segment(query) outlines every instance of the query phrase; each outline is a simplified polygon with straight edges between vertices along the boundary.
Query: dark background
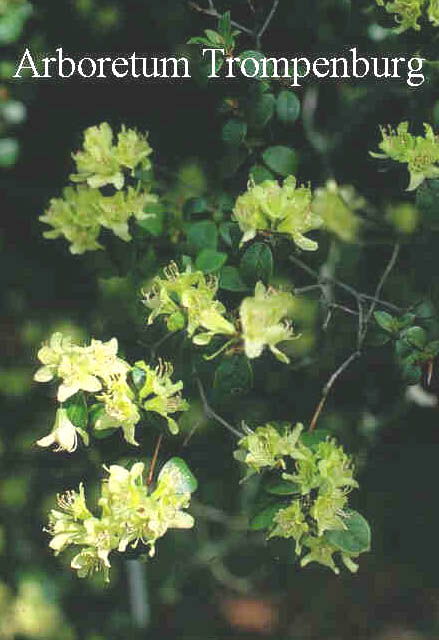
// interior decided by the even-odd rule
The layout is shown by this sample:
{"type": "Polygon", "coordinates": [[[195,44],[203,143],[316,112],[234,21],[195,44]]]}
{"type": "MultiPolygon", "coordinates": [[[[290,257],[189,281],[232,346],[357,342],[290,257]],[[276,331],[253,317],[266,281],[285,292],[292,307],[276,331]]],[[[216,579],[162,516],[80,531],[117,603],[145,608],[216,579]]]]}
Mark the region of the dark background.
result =
{"type": "MultiPolygon", "coordinates": [[[[2,399],[0,457],[0,638],[80,638],[100,640],[126,637],[214,638],[347,638],[408,639],[437,638],[439,633],[439,600],[437,528],[438,411],[405,400],[406,390],[389,348],[372,348],[345,376],[331,397],[322,425],[334,430],[358,460],[361,490],[353,496],[354,505],[366,515],[373,527],[373,551],[361,558],[359,575],[336,575],[314,564],[302,571],[293,563],[292,550],[249,533],[238,515],[245,512],[252,488],[237,489],[240,472],[232,458],[233,442],[217,425],[204,425],[183,453],[201,484],[196,500],[221,511],[203,519],[194,531],[170,533],[159,543],[157,557],[147,563],[144,576],[150,609],[148,630],[136,630],[125,562],[115,558],[112,584],[105,588],[97,581],[80,581],[68,568],[68,559],[53,558],[42,528],[56,493],[88,477],[90,484],[100,475],[99,465],[129,455],[117,436],[96,443],[96,451],[80,449],[70,456],[38,450],[33,443],[49,430],[55,406],[50,392],[31,382],[38,346],[56,327],[73,326],[79,335],[107,338],[117,334],[126,353],[145,358],[136,339],[144,331],[139,303],[122,281],[111,288],[96,279],[94,256],[71,257],[64,241],[44,241],[39,218],[51,197],[58,196],[72,168],[70,153],[80,146],[82,129],[103,121],[148,130],[161,190],[166,183],[184,200],[184,185],[178,182],[183,167],[194,167],[203,177],[205,194],[216,188],[217,164],[224,151],[220,138],[221,116],[217,103],[236,87],[217,80],[206,85],[196,80],[123,81],[47,80],[3,83],[9,95],[27,104],[27,122],[12,130],[22,146],[16,166],[1,170],[1,246],[0,393],[2,399]]],[[[294,146],[300,159],[298,178],[319,185],[328,177],[355,185],[383,216],[386,203],[414,199],[404,192],[408,175],[394,167],[385,171],[367,153],[378,145],[378,125],[409,118],[418,132],[425,120],[437,125],[437,82],[431,73],[421,89],[409,89],[403,81],[319,83],[313,133],[299,121],[292,130],[269,130],[272,142],[294,146]],[[312,145],[316,132],[327,141],[322,152],[312,145]]],[[[61,2],[38,0],[19,42],[1,48],[3,58],[17,60],[25,44],[49,55],[59,46],[70,56],[178,53],[189,38],[216,24],[180,0],[61,2]]],[[[270,55],[337,53],[356,45],[361,53],[395,54],[420,50],[433,58],[436,39],[434,29],[424,26],[420,34],[388,35],[380,42],[371,38],[372,26],[392,27],[391,18],[368,3],[332,0],[282,1],[261,46],[270,55]]],[[[324,380],[352,347],[356,331],[343,316],[316,343],[310,368],[287,373],[281,366],[257,368],[255,391],[242,400],[235,415],[296,420],[311,416],[324,380]]],[[[437,231],[421,229],[404,241],[400,261],[385,290],[385,298],[403,306],[424,298],[434,304],[437,279],[437,231]]],[[[372,293],[391,251],[391,242],[374,241],[340,247],[339,275],[363,291],[372,293]]],[[[233,197],[245,189],[248,172],[244,167],[221,184],[233,197]]],[[[231,6],[219,3],[218,9],[231,8],[235,19],[250,25],[254,18],[246,2],[235,0],[231,6]]],[[[270,2],[254,0],[257,21],[269,10],[270,2]]],[[[293,282],[309,284],[307,277],[295,272],[293,282]]],[[[169,444],[169,451],[181,451],[181,441],[169,444]]],[[[314,86],[297,91],[300,101],[314,86]]],[[[243,48],[253,48],[250,39],[242,36],[243,48]]],[[[316,254],[309,261],[316,266],[324,259],[316,254]]]]}

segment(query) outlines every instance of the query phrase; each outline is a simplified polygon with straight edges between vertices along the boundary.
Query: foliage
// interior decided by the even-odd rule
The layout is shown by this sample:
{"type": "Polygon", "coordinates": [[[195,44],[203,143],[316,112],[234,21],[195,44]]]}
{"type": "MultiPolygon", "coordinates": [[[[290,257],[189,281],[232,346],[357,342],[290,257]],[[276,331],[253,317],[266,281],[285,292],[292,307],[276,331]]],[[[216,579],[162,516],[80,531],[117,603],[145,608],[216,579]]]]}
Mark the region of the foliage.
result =
{"type": "Polygon", "coordinates": [[[423,584],[434,584],[434,486],[429,475],[434,467],[439,348],[438,297],[435,256],[438,229],[437,110],[435,103],[434,21],[422,23],[433,3],[424,6],[404,35],[383,27],[405,16],[403,3],[386,3],[393,16],[371,8],[370,0],[358,4],[328,0],[306,3],[221,2],[124,4],[116,0],[84,0],[56,4],[42,0],[25,29],[31,47],[41,54],[61,41],[66,50],[96,52],[146,47],[149,56],[163,50],[191,57],[192,81],[142,83],[64,82],[62,89],[52,83],[13,82],[6,97],[31,105],[29,126],[6,125],[24,148],[17,166],[2,173],[6,213],[14,232],[2,245],[5,313],[1,331],[5,365],[0,366],[0,388],[6,407],[0,450],[1,568],[8,572],[0,634],[34,637],[135,638],[134,626],[145,626],[148,597],[152,605],[151,633],[203,637],[265,632],[347,638],[404,635],[405,629],[385,629],[396,618],[375,604],[391,596],[402,627],[417,627],[412,633],[438,635],[435,615],[420,614],[412,590],[422,571],[423,584]],[[219,64],[224,77],[227,56],[256,58],[290,53],[292,40],[295,50],[313,58],[356,42],[373,56],[415,53],[425,58],[426,83],[414,90],[400,80],[307,83],[293,91],[289,78],[262,77],[211,80],[197,45],[224,48],[219,64]],[[392,163],[371,161],[368,153],[379,122],[396,122],[381,132],[380,156],[407,166],[415,193],[404,192],[404,174],[389,173],[392,163]],[[260,611],[264,597],[275,612],[266,627],[241,610],[260,611]],[[342,564],[358,575],[334,580],[342,564]],[[100,578],[107,577],[111,561],[111,587],[103,592],[100,578]],[[224,619],[232,629],[214,629],[211,621],[224,619]],[[158,558],[142,566],[157,542],[158,558]],[[89,580],[79,581],[65,569],[69,566],[89,580]],[[34,623],[37,609],[43,612],[40,633],[34,623]],[[65,629],[57,604],[62,604],[69,626],[65,629]],[[346,584],[357,606],[346,605],[346,584]],[[41,363],[32,384],[36,352],[41,363]],[[292,416],[302,416],[303,428],[293,424],[292,416]],[[39,533],[49,511],[48,531],[39,533]],[[135,607],[143,602],[143,623],[135,607]],[[81,615],[92,608],[103,616],[81,615]],[[425,121],[425,135],[414,135],[425,121]]]}

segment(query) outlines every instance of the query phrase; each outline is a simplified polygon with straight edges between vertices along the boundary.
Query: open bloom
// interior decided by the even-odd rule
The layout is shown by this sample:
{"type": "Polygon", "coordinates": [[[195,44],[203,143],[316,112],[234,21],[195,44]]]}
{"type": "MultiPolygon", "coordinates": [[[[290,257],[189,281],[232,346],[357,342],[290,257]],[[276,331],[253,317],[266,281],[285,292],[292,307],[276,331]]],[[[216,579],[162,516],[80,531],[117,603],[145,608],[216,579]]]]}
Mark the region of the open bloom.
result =
{"type": "Polygon", "coordinates": [[[267,180],[257,185],[250,183],[247,191],[236,199],[234,215],[243,233],[241,245],[255,237],[258,232],[265,231],[283,233],[290,236],[296,245],[304,251],[313,251],[318,248],[318,244],[304,235],[308,232],[321,227],[323,223],[323,219],[312,210],[312,194],[309,186],[298,186],[295,176],[288,176],[281,185],[275,180],[267,180]]]}
{"type": "Polygon", "coordinates": [[[78,441],[78,433],[83,439],[86,445],[88,442],[88,435],[86,431],[75,426],[69,419],[67,414],[67,410],[63,408],[59,408],[56,414],[55,423],[51,433],[37,441],[37,445],[43,447],[47,447],[53,444],[57,445],[55,451],[66,451],[70,453],[76,450],[78,441]]]}
{"type": "Polygon", "coordinates": [[[110,554],[114,551],[125,552],[128,547],[135,547],[141,542],[149,547],[149,555],[154,555],[156,540],[164,535],[169,528],[191,528],[195,520],[184,510],[189,506],[191,492],[196,489],[196,482],[186,464],[177,457],[167,462],[158,476],[156,488],[152,490],[143,479],[144,464],[139,462],[133,464],[130,470],[118,465],[110,465],[106,470],[109,476],[103,480],[99,499],[100,515],[96,516],[87,507],[83,485],[79,486],[79,492],[69,491],[58,497],[58,507],[50,512],[47,530],[52,537],[49,545],[54,551],[56,555],[68,547],[75,546],[78,550],[71,563],[71,567],[77,571],[79,577],[84,577],[96,571],[103,571],[105,580],[109,580],[110,554]]]}
{"type": "Polygon", "coordinates": [[[148,320],[149,325],[159,316],[163,315],[167,317],[168,328],[172,330],[186,326],[186,331],[196,345],[207,345],[215,335],[232,335],[236,333],[235,328],[224,316],[226,310],[220,301],[215,299],[218,288],[218,279],[212,276],[206,276],[203,272],[187,270],[181,274],[175,263],[171,263],[164,271],[164,278],[159,276],[155,277],[150,290],[145,296],[145,305],[151,310],[148,320]]]}
{"type": "Polygon", "coordinates": [[[424,124],[425,136],[415,136],[408,132],[409,122],[401,122],[396,129],[381,127],[382,140],[379,144],[382,153],[369,152],[372,157],[380,159],[389,158],[397,162],[406,163],[410,174],[410,181],[406,191],[411,191],[420,186],[425,179],[439,178],[439,138],[429,124],[424,124]]]}
{"type": "Polygon", "coordinates": [[[267,345],[277,359],[285,363],[289,363],[289,358],[277,347],[278,343],[291,340],[296,338],[290,325],[286,319],[292,314],[294,307],[294,298],[291,293],[278,291],[271,289],[266,289],[262,282],[257,282],[254,296],[245,298],[241,304],[240,315],[245,352],[248,358],[256,358],[260,356],[267,345]]]}

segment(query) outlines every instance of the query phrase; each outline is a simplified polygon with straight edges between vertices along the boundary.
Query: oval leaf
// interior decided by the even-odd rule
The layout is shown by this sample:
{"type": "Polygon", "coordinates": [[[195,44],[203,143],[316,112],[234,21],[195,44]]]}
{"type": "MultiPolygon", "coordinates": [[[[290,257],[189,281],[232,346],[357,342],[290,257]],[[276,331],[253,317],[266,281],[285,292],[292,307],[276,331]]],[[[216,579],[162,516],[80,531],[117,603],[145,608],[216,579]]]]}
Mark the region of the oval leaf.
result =
{"type": "Polygon", "coordinates": [[[295,94],[291,91],[284,90],[279,93],[276,104],[276,111],[278,119],[285,125],[291,125],[296,121],[300,113],[300,102],[295,94]]]}
{"type": "Polygon", "coordinates": [[[240,265],[240,271],[242,276],[245,281],[252,285],[261,280],[267,285],[273,273],[273,258],[271,250],[268,246],[260,242],[256,242],[247,249],[242,257],[240,265]]]}
{"type": "Polygon", "coordinates": [[[73,425],[82,429],[86,429],[88,422],[88,412],[87,405],[85,400],[84,393],[81,391],[71,397],[63,403],[63,407],[65,408],[69,419],[73,425]]]}
{"type": "Polygon", "coordinates": [[[247,131],[247,126],[246,122],[236,119],[230,119],[224,124],[222,131],[222,138],[223,142],[229,145],[239,146],[245,138],[247,131]]]}
{"type": "Polygon", "coordinates": [[[291,495],[300,493],[300,489],[299,485],[293,482],[279,478],[270,478],[264,485],[264,490],[268,493],[275,495],[291,495]]]}
{"type": "Polygon", "coordinates": [[[269,528],[272,526],[274,518],[276,514],[280,509],[285,507],[284,504],[279,502],[271,505],[260,512],[250,519],[249,525],[249,529],[254,531],[269,528]]]}
{"type": "Polygon", "coordinates": [[[379,326],[384,330],[388,332],[392,332],[395,330],[396,326],[395,320],[392,315],[385,311],[377,311],[374,313],[374,317],[379,326]]]}
{"type": "Polygon", "coordinates": [[[252,388],[253,382],[253,372],[250,364],[247,358],[243,355],[231,355],[233,356],[224,358],[216,370],[214,381],[214,387],[224,394],[235,395],[241,395],[247,392],[252,388]]]}
{"type": "Polygon", "coordinates": [[[218,235],[217,228],[214,222],[207,220],[202,221],[191,224],[188,229],[187,236],[190,243],[195,249],[204,249],[208,248],[216,250],[218,242],[218,235]]]}
{"type": "Polygon", "coordinates": [[[173,457],[163,466],[158,476],[158,482],[164,482],[169,483],[177,494],[192,493],[196,490],[198,485],[197,481],[184,460],[178,457],[173,457]]]}
{"type": "Polygon", "coordinates": [[[195,264],[197,268],[205,273],[211,273],[220,269],[224,264],[227,260],[227,254],[210,249],[203,249],[197,256],[195,264]]]}
{"type": "Polygon", "coordinates": [[[237,268],[232,266],[225,266],[221,271],[219,285],[219,287],[225,290],[237,292],[243,292],[248,291],[249,287],[247,285],[242,279],[240,274],[237,268]]]}
{"type": "Polygon", "coordinates": [[[273,146],[266,149],[263,154],[263,159],[267,166],[276,173],[285,176],[292,174],[297,170],[297,159],[295,151],[292,148],[284,146],[273,146]]]}
{"type": "Polygon", "coordinates": [[[343,521],[348,529],[342,530],[334,530],[326,531],[324,536],[327,541],[341,551],[346,553],[357,554],[370,550],[371,538],[371,533],[369,525],[366,519],[359,513],[355,511],[350,511],[348,517],[343,521]]]}

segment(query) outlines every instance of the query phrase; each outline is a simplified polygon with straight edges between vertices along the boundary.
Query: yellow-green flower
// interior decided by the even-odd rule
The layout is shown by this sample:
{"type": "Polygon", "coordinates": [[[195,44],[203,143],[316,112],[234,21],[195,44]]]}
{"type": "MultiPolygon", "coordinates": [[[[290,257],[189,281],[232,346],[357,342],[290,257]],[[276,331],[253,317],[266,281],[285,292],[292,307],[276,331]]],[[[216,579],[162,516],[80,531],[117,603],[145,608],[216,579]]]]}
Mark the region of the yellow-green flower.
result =
{"type": "Polygon", "coordinates": [[[288,455],[293,456],[296,452],[296,444],[299,438],[303,426],[299,423],[293,431],[288,428],[281,431],[271,424],[268,424],[253,431],[246,426],[247,435],[238,442],[239,449],[235,452],[235,458],[249,466],[252,471],[258,472],[262,470],[266,467],[276,467],[285,468],[284,457],[288,455]]]}
{"type": "Polygon", "coordinates": [[[317,188],[314,192],[314,197],[312,205],[312,209],[314,213],[323,219],[325,228],[329,231],[333,233],[343,241],[350,243],[355,242],[358,238],[359,229],[361,224],[361,219],[356,215],[356,211],[364,207],[366,203],[364,199],[357,195],[354,188],[348,185],[339,185],[333,180],[328,180],[324,187],[317,188]]]}
{"type": "Polygon", "coordinates": [[[285,363],[289,363],[289,358],[277,347],[278,343],[295,339],[290,323],[286,319],[291,315],[294,309],[294,298],[291,293],[279,291],[272,289],[266,289],[262,282],[257,282],[254,297],[248,297],[243,300],[240,307],[240,316],[245,352],[248,358],[256,358],[261,355],[265,347],[269,348],[277,359],[285,363]]]}
{"type": "Polygon", "coordinates": [[[113,142],[113,132],[109,124],[105,122],[99,125],[91,127],[85,130],[84,137],[83,149],[72,155],[77,167],[77,173],[70,176],[71,180],[77,182],[86,182],[91,188],[99,188],[111,183],[118,190],[124,186],[124,169],[131,169],[131,175],[136,167],[140,166],[144,169],[149,169],[151,164],[148,156],[153,152],[147,141],[146,136],[142,136],[132,129],[127,129],[123,126],[121,131],[118,135],[118,141],[116,146],[113,142]]]}
{"type": "Polygon", "coordinates": [[[257,233],[266,231],[271,232],[283,233],[290,236],[296,245],[303,250],[315,251],[318,247],[317,243],[303,235],[320,227],[323,223],[322,218],[314,213],[311,206],[312,194],[309,186],[298,186],[295,176],[288,176],[281,186],[276,180],[267,180],[259,184],[249,183],[248,190],[237,199],[234,210],[234,216],[238,223],[243,234],[241,245],[255,237],[257,233]]]}
{"type": "Polygon", "coordinates": [[[143,212],[147,205],[157,202],[157,197],[144,189],[138,190],[130,187],[111,196],[103,196],[98,189],[92,189],[83,185],[76,187],[68,187],[63,190],[63,198],[55,198],[51,200],[49,208],[39,219],[52,227],[52,230],[43,232],[44,237],[51,239],[63,236],[70,242],[70,251],[73,255],[104,248],[97,240],[102,226],[109,229],[118,237],[127,242],[132,239],[129,229],[129,222],[133,216],[139,221],[154,216],[143,212]]]}
{"type": "Polygon", "coordinates": [[[126,375],[119,374],[108,379],[108,383],[104,392],[97,396],[97,400],[103,402],[105,407],[105,413],[99,416],[95,423],[95,430],[102,430],[121,427],[126,442],[138,447],[138,443],[135,439],[135,428],[140,419],[140,413],[134,401],[134,393],[130,388],[126,380],[126,375]]]}
{"type": "Polygon", "coordinates": [[[410,175],[410,181],[407,191],[411,191],[420,186],[425,179],[431,179],[439,177],[439,138],[429,124],[424,124],[425,136],[414,136],[408,132],[409,122],[401,122],[396,129],[381,127],[382,141],[378,144],[383,153],[370,152],[371,156],[379,159],[388,158],[398,162],[407,164],[410,175]]]}
{"type": "MultiPolygon", "coordinates": [[[[407,29],[412,28],[416,30],[420,29],[418,22],[418,20],[421,16],[423,8],[428,0],[376,0],[377,4],[384,7],[388,13],[394,14],[395,20],[399,25],[398,30],[400,32],[406,31],[407,29]]],[[[437,0],[433,0],[430,4],[434,4],[437,0]]]]}
{"type": "Polygon", "coordinates": [[[173,383],[171,379],[173,372],[172,363],[160,361],[158,367],[152,368],[146,365],[144,361],[139,361],[134,365],[138,368],[144,371],[146,375],[144,384],[139,391],[139,399],[143,402],[143,406],[146,411],[154,411],[166,419],[171,433],[176,434],[179,430],[178,425],[174,419],[169,415],[181,411],[186,411],[189,407],[188,403],[181,396],[182,382],[173,383]]]}
{"type": "Polygon", "coordinates": [[[129,547],[136,547],[140,542],[148,546],[150,556],[154,555],[156,540],[164,535],[169,528],[191,528],[194,523],[193,517],[183,511],[189,506],[191,493],[196,487],[196,482],[188,468],[182,460],[174,458],[166,463],[158,477],[155,489],[151,489],[144,480],[144,463],[137,462],[128,470],[118,465],[112,465],[106,469],[108,476],[102,483],[99,501],[100,515],[96,516],[88,509],[82,483],[79,488],[79,492],[70,491],[58,498],[58,509],[53,509],[50,513],[47,531],[52,537],[49,545],[54,551],[56,555],[68,547],[73,546],[80,549],[71,562],[71,567],[77,571],[79,577],[85,577],[96,571],[102,571],[107,582],[109,578],[110,562],[110,554],[116,550],[122,553],[129,547]]]}
{"type": "Polygon", "coordinates": [[[306,521],[300,502],[297,500],[291,503],[288,507],[279,510],[276,514],[273,521],[274,528],[269,533],[268,538],[277,537],[281,537],[287,539],[293,537],[296,543],[295,550],[295,554],[300,554],[302,548],[301,544],[301,540],[305,534],[309,531],[309,525],[306,521]]]}
{"type": "Polygon", "coordinates": [[[59,408],[56,413],[55,423],[51,433],[37,441],[36,445],[43,447],[47,447],[54,444],[57,445],[55,451],[66,451],[70,453],[76,450],[78,439],[78,434],[81,436],[85,444],[88,445],[89,439],[88,435],[86,431],[76,426],[69,420],[66,409],[59,408]]]}
{"type": "Polygon", "coordinates": [[[164,278],[159,276],[155,277],[149,292],[145,294],[145,305],[151,310],[148,320],[148,324],[152,324],[155,319],[161,315],[167,316],[168,329],[173,330],[174,326],[186,326],[186,331],[196,345],[207,345],[215,335],[234,335],[236,331],[234,326],[224,316],[226,310],[222,303],[215,299],[218,287],[218,279],[212,276],[206,276],[202,271],[192,271],[188,268],[185,272],[180,273],[176,264],[172,262],[164,271],[164,278]]]}
{"type": "MultiPolygon", "coordinates": [[[[278,426],[267,424],[257,428],[239,441],[234,456],[248,467],[250,472],[271,471],[270,480],[275,479],[279,489],[278,498],[283,497],[283,503],[273,505],[276,510],[271,522],[267,521],[267,537],[293,538],[295,542],[295,553],[300,556],[304,548],[308,550],[300,562],[302,567],[311,562],[317,562],[331,568],[336,573],[340,573],[334,562],[333,555],[338,552],[347,568],[354,573],[358,567],[351,559],[369,549],[368,526],[361,515],[347,509],[349,491],[358,486],[353,476],[354,470],[350,458],[335,441],[330,439],[313,441],[312,437],[306,442],[302,424],[298,423],[293,429],[289,423],[278,426]],[[351,516],[357,528],[363,528],[361,543],[353,546],[347,524],[351,516]],[[341,537],[344,532],[348,533],[347,538],[341,537]]],[[[278,493],[269,489],[269,493],[278,493]]]]}
{"type": "Polygon", "coordinates": [[[43,236],[48,239],[55,239],[61,236],[65,237],[70,244],[70,253],[75,254],[82,254],[87,251],[92,251],[104,248],[98,241],[100,226],[96,216],[96,207],[101,197],[99,191],[80,186],[79,188],[67,187],[63,190],[63,198],[51,198],[49,206],[44,215],[40,216],[39,220],[51,226],[51,230],[43,232],[43,236]]]}

